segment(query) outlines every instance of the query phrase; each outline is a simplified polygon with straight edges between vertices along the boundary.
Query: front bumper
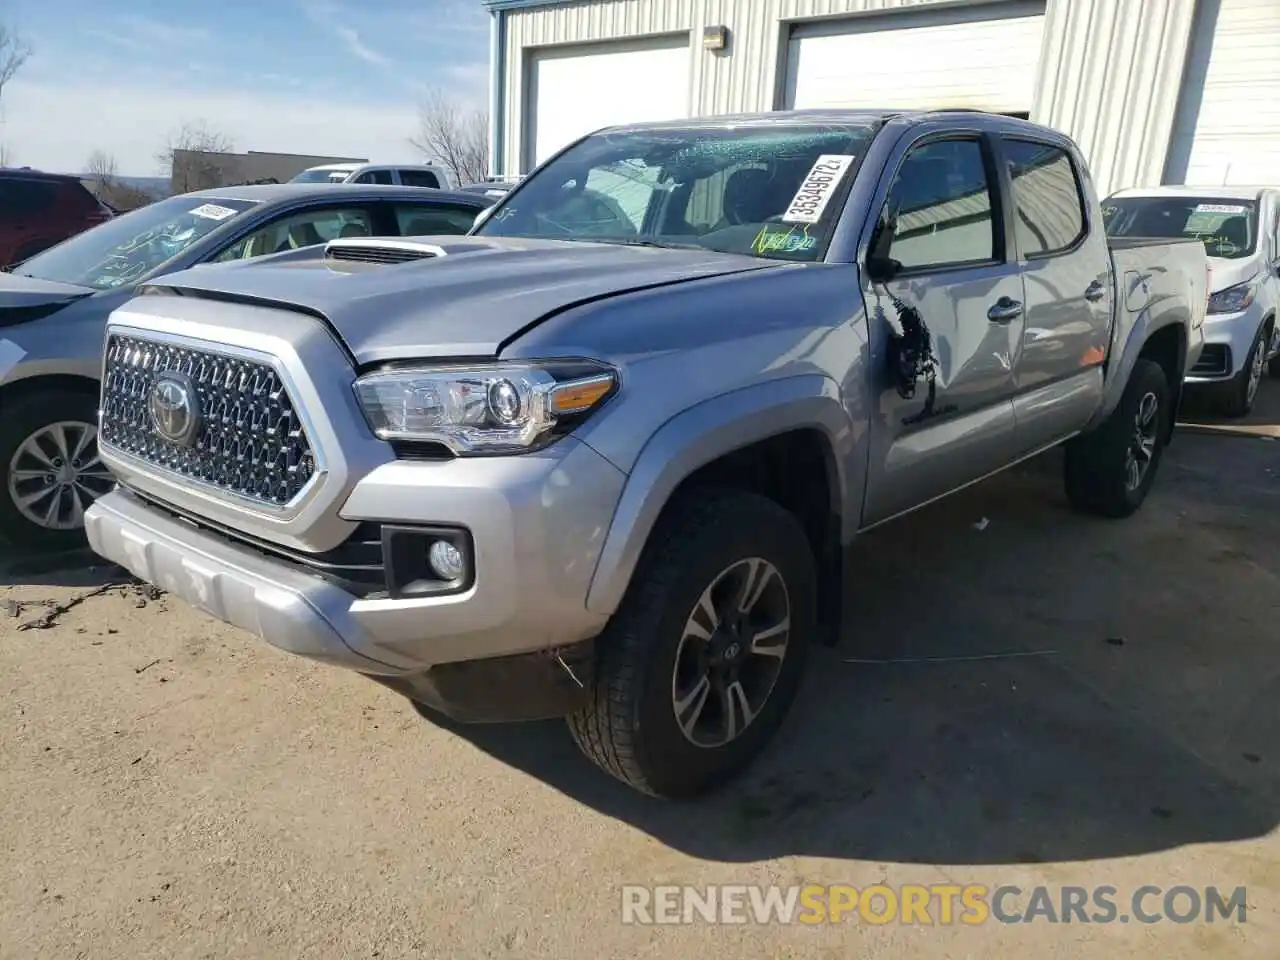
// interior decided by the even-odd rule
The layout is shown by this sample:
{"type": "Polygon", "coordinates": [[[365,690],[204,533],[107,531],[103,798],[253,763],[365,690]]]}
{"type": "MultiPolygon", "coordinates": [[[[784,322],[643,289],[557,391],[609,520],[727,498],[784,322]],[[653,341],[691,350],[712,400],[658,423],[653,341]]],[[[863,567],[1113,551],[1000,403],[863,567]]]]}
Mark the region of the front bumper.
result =
{"type": "Polygon", "coordinates": [[[1197,362],[1185,379],[1188,384],[1217,383],[1230,380],[1238,375],[1243,368],[1263,320],[1262,306],[1255,301],[1248,310],[1232,314],[1209,314],[1203,325],[1205,345],[1197,362]]]}
{"type": "MultiPolygon", "coordinates": [[[[474,579],[465,591],[448,595],[396,599],[384,593],[362,594],[231,531],[209,529],[121,488],[99,500],[86,512],[86,532],[94,551],[218,619],[248,631],[284,651],[371,675],[402,691],[442,688],[426,674],[445,665],[488,660],[510,675],[513,661],[497,664],[498,659],[551,652],[592,639],[607,620],[588,611],[585,602],[599,551],[622,489],[624,475],[586,445],[568,437],[537,455],[428,462],[396,461],[377,468],[356,485],[340,512],[345,520],[403,525],[447,525],[468,530],[474,547],[474,579]]],[[[467,683],[443,686],[455,690],[475,689],[474,671],[466,672],[467,683]]],[[[422,699],[449,699],[446,693],[422,699]]]]}

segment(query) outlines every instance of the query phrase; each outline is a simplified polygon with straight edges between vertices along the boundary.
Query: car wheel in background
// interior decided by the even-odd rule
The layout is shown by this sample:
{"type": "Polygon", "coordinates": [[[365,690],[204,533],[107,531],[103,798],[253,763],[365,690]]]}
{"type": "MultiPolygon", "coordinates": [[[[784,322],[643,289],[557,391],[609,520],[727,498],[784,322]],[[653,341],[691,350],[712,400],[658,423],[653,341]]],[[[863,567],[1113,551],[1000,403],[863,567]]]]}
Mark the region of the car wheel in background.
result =
{"type": "Polygon", "coordinates": [[[75,548],[84,544],[83,517],[85,508],[114,486],[114,479],[97,454],[97,398],[89,393],[60,390],[30,394],[7,405],[0,423],[0,539],[17,548],[51,550],[75,548]]]}
{"type": "Polygon", "coordinates": [[[580,750],[608,773],[640,791],[660,797],[691,797],[721,786],[759,754],[781,724],[795,696],[816,614],[815,568],[811,548],[799,521],[777,503],[753,493],[705,488],[671,504],[653,533],[624,601],[597,642],[597,671],[588,706],[567,719],[580,750]]]}
{"type": "Polygon", "coordinates": [[[1267,358],[1270,335],[1269,327],[1265,325],[1259,329],[1242,369],[1233,379],[1219,388],[1218,398],[1221,411],[1226,417],[1237,418],[1246,416],[1252,411],[1259,387],[1267,368],[1267,358]]]}

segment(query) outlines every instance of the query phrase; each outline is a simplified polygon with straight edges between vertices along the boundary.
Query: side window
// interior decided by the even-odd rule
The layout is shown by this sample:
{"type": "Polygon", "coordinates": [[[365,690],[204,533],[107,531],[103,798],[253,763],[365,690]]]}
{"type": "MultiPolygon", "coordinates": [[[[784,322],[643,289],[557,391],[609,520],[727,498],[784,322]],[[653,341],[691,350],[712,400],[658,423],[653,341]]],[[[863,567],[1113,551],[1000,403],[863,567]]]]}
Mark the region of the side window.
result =
{"type": "Polygon", "coordinates": [[[888,256],[908,270],[939,268],[989,261],[996,257],[992,196],[980,141],[959,139],[933,142],[913,149],[906,155],[888,195],[888,207],[898,221],[888,256]]]}
{"type": "Polygon", "coordinates": [[[55,204],[56,192],[53,185],[45,181],[15,178],[3,183],[4,212],[8,219],[22,220],[48,213],[55,204]]]}
{"type": "Polygon", "coordinates": [[[247,235],[214,257],[215,262],[245,259],[316,245],[339,237],[368,236],[373,232],[368,212],[358,208],[326,208],[306,211],[275,220],[247,235]]]}
{"type": "Polygon", "coordinates": [[[1064,251],[1074,245],[1083,235],[1086,229],[1080,187],[1071,159],[1064,150],[1050,145],[1018,140],[1005,140],[1004,147],[1012,183],[1017,236],[1022,256],[1027,257],[1045,257],[1064,251]]]}
{"type": "Polygon", "coordinates": [[[368,171],[356,178],[353,182],[361,184],[374,184],[391,185],[393,182],[390,170],[373,170],[368,171]]]}
{"type": "Polygon", "coordinates": [[[430,171],[410,170],[400,170],[399,174],[402,185],[419,187],[440,188],[440,183],[438,177],[430,171]]]}
{"type": "Polygon", "coordinates": [[[400,236],[458,235],[463,234],[470,230],[478,211],[463,207],[439,205],[420,204],[397,206],[395,212],[400,236]]]}

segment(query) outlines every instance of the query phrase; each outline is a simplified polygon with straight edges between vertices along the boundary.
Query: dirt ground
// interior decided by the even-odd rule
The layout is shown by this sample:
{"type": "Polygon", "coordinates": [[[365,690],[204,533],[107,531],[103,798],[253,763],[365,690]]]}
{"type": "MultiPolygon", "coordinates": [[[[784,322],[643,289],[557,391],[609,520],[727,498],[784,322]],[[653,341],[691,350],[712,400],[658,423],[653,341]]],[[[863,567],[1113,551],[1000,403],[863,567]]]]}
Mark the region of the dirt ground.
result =
{"type": "Polygon", "coordinates": [[[853,608],[844,644],[815,656],[801,702],[775,746],[746,779],[696,805],[667,805],[632,794],[579,760],[560,723],[453,730],[424,721],[399,697],[366,680],[289,657],[163,597],[112,583],[108,568],[57,574],[10,572],[0,599],[0,958],[250,958],[553,957],[559,960],[693,956],[842,958],[1275,957],[1280,953],[1280,608],[1280,441],[1182,432],[1169,452],[1155,493],[1140,516],[1121,523],[1084,520],[1066,512],[1052,456],[871,534],[854,549],[853,608]],[[1013,925],[635,926],[621,923],[621,884],[874,884],[1114,885],[1120,902],[1140,885],[1248,888],[1246,923],[1013,925]]]}

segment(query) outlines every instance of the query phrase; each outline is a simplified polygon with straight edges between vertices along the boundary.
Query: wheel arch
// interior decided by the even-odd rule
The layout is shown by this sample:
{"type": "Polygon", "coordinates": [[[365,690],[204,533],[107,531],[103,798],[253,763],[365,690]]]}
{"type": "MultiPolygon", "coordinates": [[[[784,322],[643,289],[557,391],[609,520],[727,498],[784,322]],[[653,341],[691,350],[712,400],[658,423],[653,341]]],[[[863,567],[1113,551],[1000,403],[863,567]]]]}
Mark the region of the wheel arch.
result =
{"type": "Polygon", "coordinates": [[[861,500],[848,497],[847,450],[852,433],[837,385],[827,377],[814,374],[771,381],[715,397],[690,408],[665,423],[645,444],[628,478],[603,545],[587,597],[589,610],[611,616],[623,599],[648,539],[664,510],[680,492],[700,483],[760,489],[734,472],[756,454],[771,456],[800,450],[811,466],[821,462],[825,521],[815,521],[812,514],[806,531],[821,549],[837,549],[859,521],[850,511],[861,500]]]}
{"type": "Polygon", "coordinates": [[[65,391],[98,396],[101,382],[93,378],[76,374],[36,374],[9,382],[0,386],[0,410],[6,405],[45,391],[61,392],[65,391]]]}

